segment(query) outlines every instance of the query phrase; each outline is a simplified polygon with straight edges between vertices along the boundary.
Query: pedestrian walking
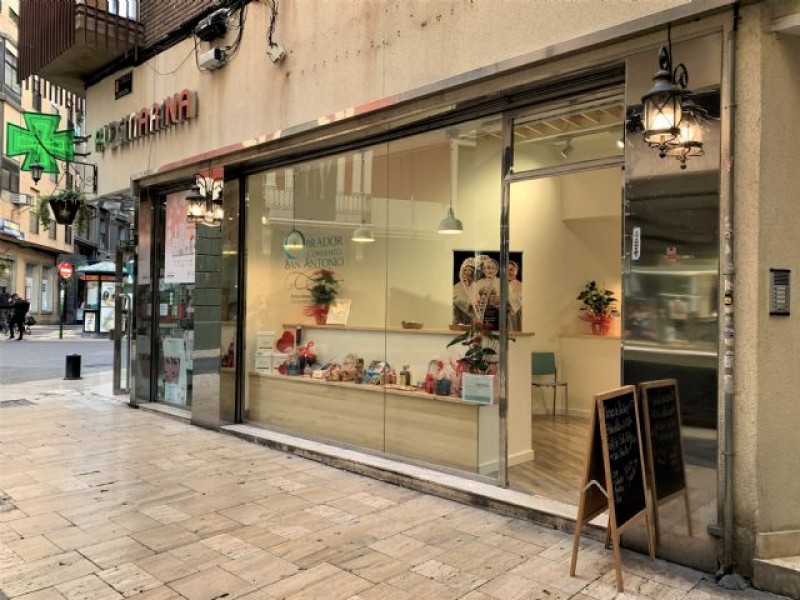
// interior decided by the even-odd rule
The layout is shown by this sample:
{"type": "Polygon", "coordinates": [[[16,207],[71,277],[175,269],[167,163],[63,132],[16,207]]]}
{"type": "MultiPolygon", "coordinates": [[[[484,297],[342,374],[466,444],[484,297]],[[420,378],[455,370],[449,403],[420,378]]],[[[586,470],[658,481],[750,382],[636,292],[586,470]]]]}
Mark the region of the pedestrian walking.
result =
{"type": "Polygon", "coordinates": [[[9,326],[10,318],[10,297],[5,286],[1,286],[0,289],[0,332],[6,332],[9,326]]]}
{"type": "Polygon", "coordinates": [[[20,297],[16,294],[13,294],[10,309],[12,313],[12,318],[10,326],[10,334],[9,339],[14,339],[14,326],[18,326],[19,335],[16,341],[20,341],[23,339],[25,327],[25,318],[30,309],[30,303],[25,299],[20,297]]]}

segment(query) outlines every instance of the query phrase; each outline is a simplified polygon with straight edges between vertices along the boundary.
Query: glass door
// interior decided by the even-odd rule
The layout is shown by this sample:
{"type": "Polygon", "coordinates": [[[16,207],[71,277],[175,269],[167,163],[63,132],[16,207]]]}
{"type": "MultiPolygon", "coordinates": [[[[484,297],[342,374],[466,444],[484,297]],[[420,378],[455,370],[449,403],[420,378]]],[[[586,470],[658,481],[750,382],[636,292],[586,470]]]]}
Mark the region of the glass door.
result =
{"type": "Polygon", "coordinates": [[[192,405],[192,382],[194,339],[195,244],[195,225],[187,221],[185,191],[167,195],[160,209],[163,227],[159,227],[159,234],[163,236],[163,243],[159,244],[156,316],[156,374],[155,397],[156,401],[187,408],[192,405]]]}
{"type": "Polygon", "coordinates": [[[506,175],[508,221],[507,292],[509,312],[520,312],[518,333],[509,327],[506,355],[507,415],[505,423],[508,485],[512,488],[574,505],[578,503],[593,396],[620,385],[620,319],[611,320],[609,330],[594,333],[576,297],[590,281],[622,298],[621,266],[624,111],[623,96],[617,88],[579,102],[529,111],[509,116],[511,158],[506,175]]]}

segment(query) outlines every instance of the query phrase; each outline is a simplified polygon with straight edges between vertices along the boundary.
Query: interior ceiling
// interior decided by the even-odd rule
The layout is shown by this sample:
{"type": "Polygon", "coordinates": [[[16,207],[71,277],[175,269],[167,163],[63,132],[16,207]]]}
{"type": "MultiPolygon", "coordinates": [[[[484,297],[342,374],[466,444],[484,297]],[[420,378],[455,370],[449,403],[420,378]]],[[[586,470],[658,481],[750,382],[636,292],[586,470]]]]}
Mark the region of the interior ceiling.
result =
{"type": "MultiPolygon", "coordinates": [[[[516,143],[556,140],[560,138],[570,138],[602,131],[608,131],[617,127],[622,128],[625,120],[625,111],[622,102],[587,105],[554,111],[517,120],[514,126],[514,134],[516,143]]],[[[477,131],[466,131],[459,135],[460,139],[488,137],[502,138],[502,121],[498,119],[482,123],[477,131]]]]}
{"type": "Polygon", "coordinates": [[[620,104],[581,109],[575,112],[532,119],[516,124],[514,128],[514,134],[517,140],[535,141],[579,134],[586,134],[596,131],[606,130],[617,126],[621,128],[624,121],[624,107],[620,104]]]}

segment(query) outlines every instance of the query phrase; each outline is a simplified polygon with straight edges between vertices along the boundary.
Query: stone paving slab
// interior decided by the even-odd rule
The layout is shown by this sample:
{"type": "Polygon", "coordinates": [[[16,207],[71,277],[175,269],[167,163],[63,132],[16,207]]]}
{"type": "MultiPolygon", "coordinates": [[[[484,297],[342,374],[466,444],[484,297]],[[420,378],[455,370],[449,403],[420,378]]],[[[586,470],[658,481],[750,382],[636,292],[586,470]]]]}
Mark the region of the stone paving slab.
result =
{"type": "Polygon", "coordinates": [[[111,397],[108,373],[75,381],[52,381],[2,387],[2,397],[29,400],[28,404],[3,408],[0,434],[0,598],[35,600],[130,598],[143,600],[290,599],[331,600],[542,600],[666,600],[763,599],[776,597],[755,591],[731,592],[718,588],[708,574],[623,551],[625,594],[616,594],[611,554],[593,539],[582,540],[577,577],[568,576],[572,536],[562,532],[374,480],[128,406],[123,398],[111,397]]]}

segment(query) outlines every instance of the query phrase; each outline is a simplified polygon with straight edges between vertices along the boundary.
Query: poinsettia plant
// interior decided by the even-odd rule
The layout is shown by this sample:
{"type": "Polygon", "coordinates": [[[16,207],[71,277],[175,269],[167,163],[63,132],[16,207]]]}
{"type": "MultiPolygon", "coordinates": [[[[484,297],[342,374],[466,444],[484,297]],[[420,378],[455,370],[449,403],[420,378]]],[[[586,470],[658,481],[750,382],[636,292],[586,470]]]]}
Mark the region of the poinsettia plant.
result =
{"type": "Polygon", "coordinates": [[[327,314],[330,306],[336,298],[341,281],[335,277],[335,273],[331,270],[325,269],[314,270],[308,277],[309,281],[308,289],[311,295],[312,304],[306,307],[304,313],[309,316],[313,316],[318,321],[322,321],[327,314]]]}

